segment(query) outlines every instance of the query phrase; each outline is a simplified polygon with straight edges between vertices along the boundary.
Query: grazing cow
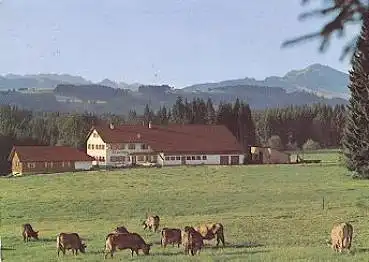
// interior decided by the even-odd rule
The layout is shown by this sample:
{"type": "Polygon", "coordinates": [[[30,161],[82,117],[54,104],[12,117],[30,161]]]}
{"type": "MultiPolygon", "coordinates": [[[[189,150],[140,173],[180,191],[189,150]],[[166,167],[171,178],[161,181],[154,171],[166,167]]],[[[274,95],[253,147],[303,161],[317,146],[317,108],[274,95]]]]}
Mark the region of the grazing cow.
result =
{"type": "Polygon", "coordinates": [[[188,226],[187,225],[182,233],[182,244],[184,247],[184,252],[186,255],[190,253],[189,252],[190,250],[193,257],[196,253],[199,254],[204,245],[203,238],[200,233],[196,231],[193,227],[188,226]]]}
{"type": "Polygon", "coordinates": [[[216,237],[217,242],[216,246],[218,247],[221,240],[223,247],[225,246],[224,229],[223,225],[220,223],[210,223],[208,224],[204,224],[197,227],[194,229],[197,231],[201,234],[204,240],[211,240],[215,238],[216,237]]]}
{"type": "Polygon", "coordinates": [[[161,238],[161,246],[163,246],[165,248],[167,244],[172,244],[174,248],[174,244],[177,244],[179,249],[179,247],[182,242],[181,231],[180,229],[172,228],[163,228],[161,232],[162,237],[161,238]]]}
{"type": "Polygon", "coordinates": [[[154,232],[156,232],[159,226],[160,220],[159,216],[155,215],[157,216],[151,216],[147,217],[146,222],[145,220],[142,224],[145,231],[146,228],[149,228],[149,230],[152,230],[152,228],[154,232]]]}
{"type": "Polygon", "coordinates": [[[60,233],[57,237],[57,253],[59,257],[59,255],[60,249],[63,253],[64,256],[66,251],[71,249],[74,255],[78,255],[78,249],[81,253],[85,253],[86,245],[86,244],[82,242],[78,234],[76,233],[60,233]]]}
{"type": "Polygon", "coordinates": [[[147,244],[139,234],[135,233],[110,233],[107,237],[105,245],[105,254],[104,259],[106,259],[109,252],[112,259],[114,253],[117,249],[121,250],[126,249],[131,249],[131,252],[132,258],[135,251],[138,256],[138,250],[142,250],[145,255],[149,255],[150,248],[153,244],[147,244]]]}
{"type": "Polygon", "coordinates": [[[122,226],[118,227],[114,230],[114,233],[129,233],[129,232],[126,227],[122,226]]]}
{"type": "Polygon", "coordinates": [[[352,242],[353,228],[352,224],[347,223],[335,223],[331,231],[331,245],[332,249],[341,253],[344,248],[348,248],[346,249],[350,250],[352,242]]]}
{"type": "Polygon", "coordinates": [[[39,239],[38,236],[38,232],[40,231],[34,231],[32,227],[29,223],[25,223],[27,224],[23,224],[22,227],[23,228],[22,235],[25,243],[29,241],[31,237],[37,240],[39,239]]]}

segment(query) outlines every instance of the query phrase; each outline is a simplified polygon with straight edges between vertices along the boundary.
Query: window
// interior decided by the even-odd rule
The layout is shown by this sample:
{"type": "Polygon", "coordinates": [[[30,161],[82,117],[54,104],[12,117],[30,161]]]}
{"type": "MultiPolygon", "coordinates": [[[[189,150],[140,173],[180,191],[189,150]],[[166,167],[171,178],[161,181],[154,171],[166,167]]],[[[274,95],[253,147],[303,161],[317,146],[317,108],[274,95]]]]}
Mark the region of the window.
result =
{"type": "Polygon", "coordinates": [[[34,163],[27,163],[27,167],[31,169],[36,167],[36,164],[34,163]]]}
{"type": "Polygon", "coordinates": [[[105,157],[103,155],[101,158],[101,162],[105,162],[105,157]]]}
{"type": "Polygon", "coordinates": [[[207,160],[207,156],[205,154],[203,157],[202,155],[202,160],[207,160]]]}
{"type": "Polygon", "coordinates": [[[193,159],[191,160],[196,160],[196,157],[194,156],[190,157],[193,159]]]}
{"type": "Polygon", "coordinates": [[[95,149],[99,149],[99,145],[95,145],[95,149]]]}
{"type": "Polygon", "coordinates": [[[98,137],[98,134],[97,133],[93,133],[93,137],[96,138],[98,137]]]}
{"type": "Polygon", "coordinates": [[[186,157],[187,160],[191,160],[191,157],[189,156],[186,157]]]}
{"type": "Polygon", "coordinates": [[[88,149],[91,149],[91,144],[88,144],[88,149]]]}
{"type": "Polygon", "coordinates": [[[169,161],[170,159],[167,155],[165,158],[166,161],[169,161]]]}
{"type": "Polygon", "coordinates": [[[146,144],[142,144],[141,147],[142,150],[147,150],[148,149],[148,145],[146,144]]]}
{"type": "Polygon", "coordinates": [[[118,147],[118,149],[122,149],[120,150],[125,149],[125,144],[120,144],[118,147]]]}
{"type": "Polygon", "coordinates": [[[196,160],[201,160],[201,156],[196,156],[196,160]]]}
{"type": "Polygon", "coordinates": [[[128,149],[133,150],[137,149],[136,148],[135,144],[129,144],[128,149]]]}
{"type": "Polygon", "coordinates": [[[105,145],[101,145],[101,149],[104,150],[105,149],[105,145]]]}
{"type": "Polygon", "coordinates": [[[94,144],[92,144],[91,147],[92,150],[94,150],[94,144]]]}
{"type": "Polygon", "coordinates": [[[137,161],[145,161],[145,156],[141,155],[140,154],[137,158],[137,161]]]}
{"type": "Polygon", "coordinates": [[[126,156],[126,161],[130,162],[131,161],[129,155],[127,158],[126,156]]]}
{"type": "Polygon", "coordinates": [[[45,162],[45,168],[52,168],[53,167],[53,163],[51,162],[45,162]]]}
{"type": "Polygon", "coordinates": [[[110,162],[116,162],[116,157],[115,156],[111,156],[110,158],[110,162]]]}
{"type": "Polygon", "coordinates": [[[177,157],[173,156],[170,158],[172,161],[176,160],[176,158],[177,157]]]}
{"type": "Polygon", "coordinates": [[[181,160],[181,157],[180,156],[176,156],[176,160],[181,160]]]}

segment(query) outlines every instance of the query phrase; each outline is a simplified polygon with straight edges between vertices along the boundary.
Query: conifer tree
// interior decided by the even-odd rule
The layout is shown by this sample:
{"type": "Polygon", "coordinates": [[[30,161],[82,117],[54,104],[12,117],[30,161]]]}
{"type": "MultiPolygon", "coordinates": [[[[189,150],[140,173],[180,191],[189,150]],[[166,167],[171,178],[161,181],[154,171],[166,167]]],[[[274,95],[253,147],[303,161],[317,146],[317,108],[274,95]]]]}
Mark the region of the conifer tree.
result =
{"type": "Polygon", "coordinates": [[[367,14],[364,19],[360,37],[357,42],[355,53],[352,59],[352,68],[350,71],[350,79],[349,88],[351,92],[348,109],[348,114],[344,131],[343,140],[343,152],[346,159],[346,165],[349,170],[355,171],[357,177],[365,178],[369,178],[369,79],[369,14],[367,14]]]}

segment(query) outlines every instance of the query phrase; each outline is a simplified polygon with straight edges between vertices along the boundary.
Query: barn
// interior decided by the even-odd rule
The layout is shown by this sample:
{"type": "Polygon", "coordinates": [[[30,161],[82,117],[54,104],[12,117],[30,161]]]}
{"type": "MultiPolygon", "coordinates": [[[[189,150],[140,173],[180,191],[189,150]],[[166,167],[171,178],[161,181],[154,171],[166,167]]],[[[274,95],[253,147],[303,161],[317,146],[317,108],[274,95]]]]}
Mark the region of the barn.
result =
{"type": "Polygon", "coordinates": [[[11,166],[12,174],[17,174],[21,175],[23,174],[46,173],[69,172],[79,170],[88,170],[92,168],[92,163],[94,159],[86,154],[86,153],[75,148],[63,146],[13,146],[13,147],[7,161],[11,161],[11,166]]]}
{"type": "Polygon", "coordinates": [[[163,166],[184,165],[236,165],[243,164],[244,158],[244,152],[241,146],[231,132],[224,125],[197,125],[171,124],[167,126],[160,126],[150,124],[146,125],[123,125],[119,126],[109,125],[104,125],[94,126],[89,133],[87,137],[87,154],[95,158],[95,163],[101,166],[107,166],[120,167],[130,165],[137,165],[154,164],[163,166]]]}

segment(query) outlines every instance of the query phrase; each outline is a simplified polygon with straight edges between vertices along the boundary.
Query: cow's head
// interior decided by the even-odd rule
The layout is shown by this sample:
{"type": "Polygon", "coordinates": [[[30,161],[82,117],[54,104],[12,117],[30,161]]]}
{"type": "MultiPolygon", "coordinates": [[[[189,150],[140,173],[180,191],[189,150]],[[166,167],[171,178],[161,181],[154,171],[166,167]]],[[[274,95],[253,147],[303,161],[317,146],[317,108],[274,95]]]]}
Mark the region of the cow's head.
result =
{"type": "Polygon", "coordinates": [[[87,247],[88,246],[84,243],[82,241],[79,249],[81,253],[85,253],[87,251],[85,250],[87,247]]]}
{"type": "Polygon", "coordinates": [[[152,243],[144,245],[143,249],[142,250],[145,255],[149,255],[149,252],[152,245],[152,243]]]}
{"type": "Polygon", "coordinates": [[[38,236],[39,231],[35,231],[33,232],[33,236],[37,241],[39,239],[38,236]]]}
{"type": "Polygon", "coordinates": [[[121,227],[117,227],[115,230],[115,232],[120,233],[128,233],[128,230],[123,226],[119,226],[121,227]]]}

